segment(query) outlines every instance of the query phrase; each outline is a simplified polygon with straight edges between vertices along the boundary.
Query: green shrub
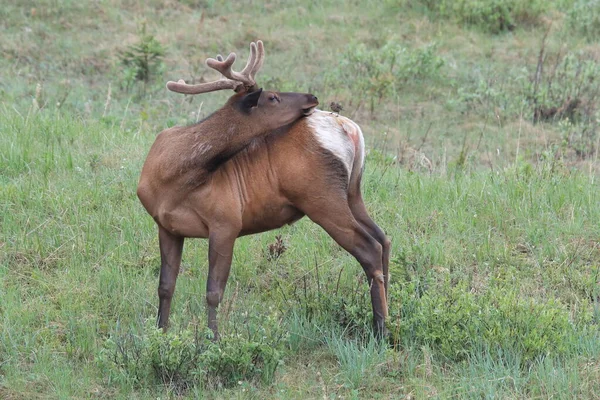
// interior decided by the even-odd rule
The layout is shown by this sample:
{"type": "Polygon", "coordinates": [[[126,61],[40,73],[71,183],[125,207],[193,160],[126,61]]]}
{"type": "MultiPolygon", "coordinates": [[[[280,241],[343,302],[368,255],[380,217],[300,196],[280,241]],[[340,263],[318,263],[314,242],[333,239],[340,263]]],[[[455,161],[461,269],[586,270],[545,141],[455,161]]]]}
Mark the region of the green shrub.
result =
{"type": "Polygon", "coordinates": [[[448,360],[457,361],[463,360],[482,349],[486,349],[492,354],[502,351],[508,351],[520,355],[523,362],[531,362],[542,356],[551,355],[564,355],[575,346],[579,333],[569,319],[568,311],[556,301],[538,302],[532,299],[523,299],[509,289],[493,289],[482,295],[473,294],[461,285],[452,287],[446,283],[435,289],[431,287],[421,295],[416,284],[412,282],[403,287],[397,284],[392,286],[390,296],[390,328],[392,339],[396,344],[400,342],[418,346],[427,345],[448,360]]]}
{"type": "Polygon", "coordinates": [[[567,118],[573,121],[580,120],[584,113],[589,116],[594,109],[593,105],[600,97],[600,61],[594,57],[587,54],[569,52],[562,57],[558,55],[546,55],[542,74],[537,81],[537,88],[535,78],[528,89],[530,101],[538,107],[545,108],[547,113],[554,107],[554,113],[548,116],[540,115],[539,119],[560,119],[567,118]],[[578,102],[569,109],[569,102],[578,102]]]}
{"type": "Polygon", "coordinates": [[[230,387],[241,381],[259,381],[268,384],[272,382],[276,371],[281,362],[281,354],[276,347],[266,343],[251,342],[238,337],[223,337],[219,344],[215,344],[202,356],[202,363],[208,382],[212,386],[230,387]]]}
{"type": "Polygon", "coordinates": [[[157,382],[167,385],[178,392],[183,392],[196,385],[205,372],[201,367],[202,359],[206,354],[211,352],[211,342],[205,337],[201,338],[197,331],[184,330],[179,333],[175,332],[163,333],[161,329],[150,329],[147,335],[147,354],[157,382]]]}
{"type": "Polygon", "coordinates": [[[292,349],[298,349],[306,347],[315,347],[323,342],[323,332],[341,329],[347,337],[365,339],[372,334],[372,307],[367,283],[359,281],[356,288],[344,287],[340,289],[334,281],[334,287],[317,288],[310,285],[306,286],[303,297],[298,297],[292,309],[291,318],[289,318],[290,332],[288,343],[292,349]],[[320,295],[321,291],[327,295],[320,295]]]}
{"type": "Polygon", "coordinates": [[[573,150],[578,159],[592,159],[597,155],[598,138],[600,134],[600,110],[589,118],[586,118],[584,123],[574,123],[569,120],[561,121],[559,124],[559,128],[562,133],[564,146],[565,146],[573,150]]]}
{"type": "Polygon", "coordinates": [[[600,0],[576,0],[572,7],[568,13],[568,28],[579,32],[588,38],[588,40],[593,41],[600,37],[600,0]]]}
{"type": "Polygon", "coordinates": [[[439,2],[439,12],[443,16],[457,19],[461,24],[474,25],[479,27],[486,31],[496,33],[508,30],[512,30],[515,26],[515,22],[511,13],[511,3],[501,0],[489,0],[485,1],[477,0],[460,0],[456,1],[443,1],[439,2]]]}
{"type": "Polygon", "coordinates": [[[211,341],[211,331],[201,332],[197,329],[185,329],[178,332],[170,331],[165,333],[148,323],[141,334],[137,334],[117,330],[105,341],[97,359],[107,383],[138,387],[150,385],[165,385],[178,393],[182,393],[198,385],[210,387],[229,387],[243,381],[270,383],[281,361],[281,352],[266,337],[259,340],[238,335],[224,335],[219,342],[211,341]]]}
{"type": "Polygon", "coordinates": [[[461,85],[457,89],[457,97],[449,99],[449,105],[457,104],[461,111],[473,111],[491,115],[495,117],[498,116],[505,118],[519,116],[533,107],[527,97],[527,91],[529,87],[529,77],[524,67],[522,69],[503,74],[498,71],[488,71],[485,76],[480,76],[474,75],[469,77],[470,83],[461,85]]]}
{"type": "Polygon", "coordinates": [[[372,310],[371,301],[368,289],[365,283],[362,294],[354,299],[350,298],[340,297],[334,299],[331,316],[338,326],[346,331],[349,336],[363,338],[363,339],[371,334],[372,324],[372,310]]]}
{"type": "Polygon", "coordinates": [[[100,370],[108,384],[116,384],[128,386],[138,387],[149,379],[151,372],[151,368],[149,360],[147,356],[148,348],[148,344],[143,335],[139,335],[131,332],[123,332],[118,329],[105,340],[101,349],[96,359],[100,370]]]}
{"type": "Polygon", "coordinates": [[[342,55],[336,68],[333,68],[326,78],[326,84],[332,90],[346,89],[353,94],[359,94],[360,102],[367,98],[372,114],[376,105],[405,85],[439,77],[444,61],[437,53],[437,46],[433,43],[418,49],[409,49],[394,42],[390,42],[379,48],[368,48],[364,43],[350,45],[342,55]]]}
{"type": "Polygon", "coordinates": [[[142,333],[125,332],[118,329],[105,341],[98,357],[98,362],[109,384],[119,384],[137,387],[141,387],[150,384],[158,384],[167,385],[178,392],[182,392],[199,383],[205,375],[202,368],[201,357],[207,352],[211,350],[209,340],[201,336],[198,331],[186,330],[179,332],[169,332],[165,334],[148,322],[142,333]]]}
{"type": "Polygon", "coordinates": [[[514,29],[517,25],[528,25],[537,23],[539,19],[548,9],[550,5],[547,1],[539,0],[443,0],[439,1],[425,0],[419,2],[435,17],[454,20],[461,24],[466,25],[475,26],[487,32],[496,33],[514,29]]]}
{"type": "Polygon", "coordinates": [[[588,54],[571,52],[561,58],[559,53],[556,57],[546,56],[541,71],[539,78],[532,81],[527,89],[527,100],[533,109],[533,122],[553,121],[563,121],[561,128],[566,145],[575,152],[578,158],[583,159],[588,158],[596,154],[599,131],[600,116],[597,104],[600,99],[600,61],[588,54]],[[548,65],[552,61],[554,65],[548,65]],[[556,59],[551,61],[546,61],[550,59],[556,59]]]}
{"type": "Polygon", "coordinates": [[[514,69],[504,74],[497,71],[490,71],[488,76],[474,76],[469,84],[464,84],[457,88],[457,97],[448,101],[449,106],[457,104],[467,110],[489,114],[501,118],[517,117],[522,115],[532,119],[534,123],[541,122],[560,123],[566,148],[571,149],[579,159],[589,158],[595,155],[600,129],[599,125],[600,117],[597,105],[600,97],[600,61],[590,54],[569,52],[565,54],[546,54],[543,46],[541,62],[538,66],[532,65],[514,69]]]}

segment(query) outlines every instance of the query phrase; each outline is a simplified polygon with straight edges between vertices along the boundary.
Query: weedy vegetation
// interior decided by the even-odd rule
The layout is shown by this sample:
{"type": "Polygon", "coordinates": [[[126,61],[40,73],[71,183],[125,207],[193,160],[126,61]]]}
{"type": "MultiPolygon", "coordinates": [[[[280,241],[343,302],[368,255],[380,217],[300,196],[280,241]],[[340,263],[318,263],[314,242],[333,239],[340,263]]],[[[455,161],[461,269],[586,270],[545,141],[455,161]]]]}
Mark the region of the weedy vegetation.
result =
{"type": "Polygon", "coordinates": [[[9,1],[0,8],[0,260],[0,399],[64,398],[596,398],[600,390],[600,223],[599,149],[600,3],[594,0],[346,1],[270,2],[160,1],[136,2],[113,0],[78,2],[67,0],[9,1]],[[393,242],[387,343],[372,339],[367,283],[359,265],[310,220],[237,241],[230,281],[220,311],[222,340],[214,344],[205,324],[206,242],[188,240],[172,311],[171,329],[166,335],[155,328],[157,275],[160,264],[155,227],[134,194],[141,165],[156,134],[166,127],[198,121],[224,103],[225,93],[196,99],[166,92],[164,81],[184,77],[189,84],[214,78],[203,64],[205,58],[232,47],[244,59],[248,41],[263,39],[270,55],[257,79],[267,88],[315,93],[324,107],[333,102],[363,127],[369,149],[363,183],[364,199],[374,220],[383,227],[393,242]]]}

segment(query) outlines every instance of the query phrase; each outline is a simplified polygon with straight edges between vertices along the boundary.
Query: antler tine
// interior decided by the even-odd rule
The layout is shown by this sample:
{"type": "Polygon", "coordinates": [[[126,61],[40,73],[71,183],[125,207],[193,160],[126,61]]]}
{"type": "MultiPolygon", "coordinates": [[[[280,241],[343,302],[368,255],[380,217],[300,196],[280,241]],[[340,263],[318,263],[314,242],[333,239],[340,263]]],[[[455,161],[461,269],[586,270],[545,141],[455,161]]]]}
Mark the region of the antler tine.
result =
{"type": "Polygon", "coordinates": [[[231,68],[236,59],[236,54],[232,52],[227,57],[224,61],[222,55],[217,55],[217,59],[211,58],[206,59],[206,65],[211,68],[216,70],[226,77],[232,79],[230,72],[231,72],[231,68]]]}
{"type": "Polygon", "coordinates": [[[250,72],[250,76],[253,81],[255,80],[255,76],[256,74],[261,68],[263,64],[265,56],[265,52],[263,42],[260,40],[258,40],[257,43],[258,50],[257,59],[251,71],[250,72]]]}
{"type": "Polygon", "coordinates": [[[256,61],[257,53],[257,46],[254,42],[250,42],[250,54],[247,61],[246,65],[240,73],[245,76],[249,76],[248,74],[253,67],[256,61]]]}
{"type": "Polygon", "coordinates": [[[211,58],[207,59],[206,63],[209,67],[214,69],[220,72],[223,76],[232,80],[240,82],[246,86],[250,86],[254,85],[254,83],[247,74],[242,74],[233,70],[232,66],[236,58],[235,53],[231,53],[224,61],[220,61],[216,59],[211,58]]]}

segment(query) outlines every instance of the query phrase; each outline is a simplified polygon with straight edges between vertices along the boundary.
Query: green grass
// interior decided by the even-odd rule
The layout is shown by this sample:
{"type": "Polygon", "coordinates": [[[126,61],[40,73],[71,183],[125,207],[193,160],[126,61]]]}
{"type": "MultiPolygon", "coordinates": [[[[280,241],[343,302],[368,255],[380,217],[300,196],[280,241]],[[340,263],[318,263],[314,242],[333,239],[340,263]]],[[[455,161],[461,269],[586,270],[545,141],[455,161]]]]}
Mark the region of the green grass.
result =
{"type": "Polygon", "coordinates": [[[299,5],[284,1],[238,5],[194,1],[137,3],[108,0],[88,4],[63,1],[10,2],[0,10],[0,76],[11,78],[0,80],[0,398],[368,398],[593,398],[599,392],[600,197],[597,124],[582,117],[571,126],[560,120],[534,124],[527,89],[536,66],[546,17],[554,21],[545,46],[550,61],[568,50],[596,61],[599,47],[582,34],[567,34],[574,15],[567,2],[559,2],[538,21],[497,35],[436,16],[402,1],[307,2],[299,5]],[[359,266],[318,227],[306,219],[278,231],[241,238],[236,243],[232,272],[221,311],[223,343],[213,346],[206,342],[204,296],[207,262],[205,240],[187,240],[173,307],[170,335],[159,334],[152,328],[156,313],[159,260],[156,227],[134,194],[145,155],[160,129],[204,117],[225,100],[226,93],[186,98],[163,90],[166,79],[213,77],[202,66],[205,57],[235,49],[245,59],[249,40],[264,39],[268,56],[259,77],[266,87],[316,93],[325,109],[331,100],[343,102],[344,112],[362,125],[369,146],[363,191],[370,214],[392,239],[389,348],[370,340],[370,306],[366,281],[359,266]],[[144,89],[140,83],[128,89],[119,55],[139,38],[138,30],[143,23],[167,50],[163,68],[144,89]],[[288,250],[274,260],[267,252],[279,234],[288,250]],[[377,61],[395,54],[404,56],[400,65],[377,61]],[[425,73],[413,69],[435,65],[439,59],[444,64],[425,73]],[[362,72],[353,81],[347,74],[353,67],[362,72]],[[377,90],[387,82],[393,86],[381,95],[377,90]]]}

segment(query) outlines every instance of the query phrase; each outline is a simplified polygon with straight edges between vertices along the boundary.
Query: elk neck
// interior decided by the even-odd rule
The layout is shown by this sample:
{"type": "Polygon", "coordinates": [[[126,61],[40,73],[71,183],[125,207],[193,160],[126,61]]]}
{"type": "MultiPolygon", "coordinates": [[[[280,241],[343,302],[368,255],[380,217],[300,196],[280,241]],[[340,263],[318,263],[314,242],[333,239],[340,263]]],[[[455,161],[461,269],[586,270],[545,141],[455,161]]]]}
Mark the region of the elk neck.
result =
{"type": "Polygon", "coordinates": [[[197,124],[190,127],[187,148],[188,156],[183,170],[201,168],[211,173],[249,144],[255,138],[263,136],[270,132],[261,121],[261,119],[255,117],[249,112],[240,107],[238,103],[242,97],[239,93],[230,98],[224,106],[197,124]]]}

